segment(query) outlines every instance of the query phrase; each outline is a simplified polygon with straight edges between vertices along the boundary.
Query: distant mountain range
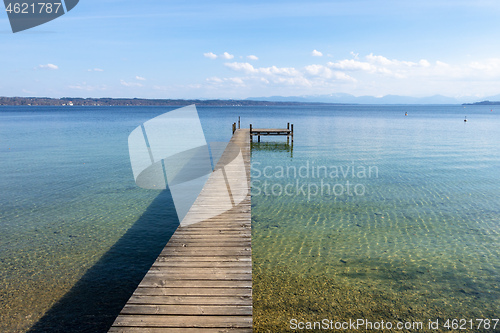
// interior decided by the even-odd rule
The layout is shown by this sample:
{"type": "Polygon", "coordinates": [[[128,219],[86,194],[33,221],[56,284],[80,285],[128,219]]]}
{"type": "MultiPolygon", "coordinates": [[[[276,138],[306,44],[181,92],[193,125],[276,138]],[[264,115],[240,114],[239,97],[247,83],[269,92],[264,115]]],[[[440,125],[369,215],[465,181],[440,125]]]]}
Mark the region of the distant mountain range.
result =
{"type": "Polygon", "coordinates": [[[481,101],[500,101],[500,94],[498,95],[481,98],[473,97],[455,98],[438,95],[427,97],[415,97],[392,95],[387,95],[382,97],[366,96],[356,96],[344,93],[334,93],[336,94],[308,96],[293,96],[285,97],[281,96],[261,97],[251,97],[246,100],[260,101],[281,102],[319,103],[366,104],[454,104],[473,103],[481,101]]]}

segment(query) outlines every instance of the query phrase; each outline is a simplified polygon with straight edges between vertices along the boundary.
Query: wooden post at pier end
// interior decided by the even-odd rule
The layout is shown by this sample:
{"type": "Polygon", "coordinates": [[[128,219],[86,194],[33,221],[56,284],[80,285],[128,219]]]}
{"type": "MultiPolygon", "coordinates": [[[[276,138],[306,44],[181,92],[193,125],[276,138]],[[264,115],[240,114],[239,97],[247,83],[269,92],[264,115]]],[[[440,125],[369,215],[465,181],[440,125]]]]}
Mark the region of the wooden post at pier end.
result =
{"type": "MultiPolygon", "coordinates": [[[[289,140],[290,136],[288,133],[287,138],[287,146],[289,144],[289,140]]],[[[290,128],[290,124],[288,121],[287,126],[288,131],[290,128]]]]}

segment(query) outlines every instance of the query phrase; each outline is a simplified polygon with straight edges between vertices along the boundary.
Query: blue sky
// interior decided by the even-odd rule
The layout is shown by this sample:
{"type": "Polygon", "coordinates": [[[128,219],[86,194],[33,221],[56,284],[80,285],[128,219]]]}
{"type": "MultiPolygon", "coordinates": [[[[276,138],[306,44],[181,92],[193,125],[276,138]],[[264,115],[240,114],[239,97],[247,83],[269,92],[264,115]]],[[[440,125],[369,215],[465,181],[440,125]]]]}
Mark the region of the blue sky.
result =
{"type": "Polygon", "coordinates": [[[449,1],[437,0],[406,1],[379,0],[313,1],[168,1],[82,0],[73,10],[58,19],[26,31],[12,34],[5,11],[0,14],[0,96],[192,98],[241,98],[279,95],[288,96],[340,93],[379,96],[394,94],[420,97],[438,94],[454,97],[472,96],[481,97],[500,94],[500,0],[449,1]]]}

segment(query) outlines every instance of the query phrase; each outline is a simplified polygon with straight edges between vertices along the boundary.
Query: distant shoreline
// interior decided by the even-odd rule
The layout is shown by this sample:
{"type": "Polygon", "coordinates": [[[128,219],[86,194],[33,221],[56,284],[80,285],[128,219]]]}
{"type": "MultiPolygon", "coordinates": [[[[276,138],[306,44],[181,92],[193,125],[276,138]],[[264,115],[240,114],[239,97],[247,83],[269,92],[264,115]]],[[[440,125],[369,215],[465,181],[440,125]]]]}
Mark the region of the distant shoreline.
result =
{"type": "Polygon", "coordinates": [[[480,101],[482,102],[468,103],[464,103],[461,105],[500,105],[500,101],[480,101]]]}
{"type": "Polygon", "coordinates": [[[295,102],[262,101],[246,100],[209,100],[187,99],[153,99],[131,98],[71,98],[67,97],[63,98],[25,97],[0,97],[0,106],[182,106],[194,104],[201,106],[257,106],[262,105],[266,106],[283,105],[283,106],[290,105],[355,105],[348,103],[295,102]]]}
{"type": "MultiPolygon", "coordinates": [[[[323,105],[327,106],[342,105],[372,105],[374,104],[352,103],[338,103],[316,102],[280,101],[252,100],[223,100],[215,99],[211,100],[189,99],[155,99],[133,98],[86,98],[68,97],[60,98],[38,97],[0,97],[0,106],[184,106],[194,104],[201,106],[292,106],[323,105]]],[[[421,104],[423,105],[500,105],[500,101],[481,101],[481,102],[454,104],[421,104]]],[[[386,104],[388,105],[422,105],[418,104],[386,104]]],[[[385,105],[385,104],[375,104],[378,105],[385,105]]]]}

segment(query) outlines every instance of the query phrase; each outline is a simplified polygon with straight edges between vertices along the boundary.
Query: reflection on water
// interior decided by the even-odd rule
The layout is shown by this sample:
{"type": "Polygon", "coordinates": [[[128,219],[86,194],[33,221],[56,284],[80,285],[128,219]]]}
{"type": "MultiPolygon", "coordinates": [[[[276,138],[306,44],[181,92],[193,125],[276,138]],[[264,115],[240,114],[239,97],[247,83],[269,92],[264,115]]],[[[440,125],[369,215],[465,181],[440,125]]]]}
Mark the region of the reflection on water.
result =
{"type": "Polygon", "coordinates": [[[251,150],[254,151],[260,151],[281,152],[288,152],[290,157],[293,157],[293,141],[291,144],[287,143],[277,142],[272,141],[270,142],[263,142],[251,143],[251,150]]]}

